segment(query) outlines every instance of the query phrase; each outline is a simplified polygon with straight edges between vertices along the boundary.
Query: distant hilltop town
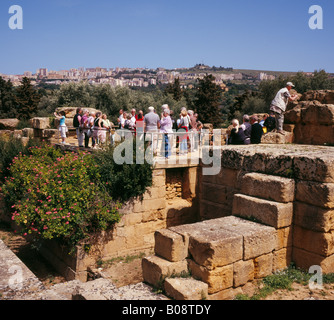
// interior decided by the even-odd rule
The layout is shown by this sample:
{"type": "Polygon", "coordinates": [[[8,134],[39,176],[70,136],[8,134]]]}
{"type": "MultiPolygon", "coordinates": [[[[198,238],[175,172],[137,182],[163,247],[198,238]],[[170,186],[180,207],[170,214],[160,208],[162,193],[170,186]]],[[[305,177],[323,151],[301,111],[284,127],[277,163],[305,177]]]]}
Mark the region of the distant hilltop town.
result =
{"type": "MultiPolygon", "coordinates": [[[[169,70],[162,68],[153,69],[143,68],[101,68],[103,67],[87,68],[83,67],[57,71],[40,68],[34,73],[27,71],[20,75],[10,75],[0,74],[0,76],[6,80],[11,80],[14,86],[20,85],[20,82],[24,76],[30,78],[33,84],[45,83],[58,85],[64,82],[75,82],[86,81],[94,85],[104,84],[108,84],[113,87],[145,87],[161,85],[173,83],[176,78],[179,78],[181,85],[188,86],[199,78],[203,78],[207,74],[212,74],[215,78],[216,83],[224,89],[227,81],[253,81],[274,80],[281,72],[266,72],[250,70],[234,70],[233,68],[215,67],[210,67],[203,64],[198,64],[191,68],[181,68],[169,70]]],[[[290,71],[283,74],[292,74],[290,71]]],[[[307,74],[312,75],[312,73],[307,74]]]]}

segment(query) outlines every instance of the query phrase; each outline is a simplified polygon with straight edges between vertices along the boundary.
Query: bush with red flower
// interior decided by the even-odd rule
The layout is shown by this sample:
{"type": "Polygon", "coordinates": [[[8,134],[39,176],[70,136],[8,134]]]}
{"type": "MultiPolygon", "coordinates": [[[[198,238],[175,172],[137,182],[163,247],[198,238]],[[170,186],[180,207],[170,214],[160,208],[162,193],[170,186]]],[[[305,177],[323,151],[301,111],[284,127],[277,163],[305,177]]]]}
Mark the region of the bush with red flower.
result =
{"type": "Polygon", "coordinates": [[[51,146],[46,145],[41,147],[31,147],[28,155],[20,154],[14,158],[9,168],[9,174],[2,187],[6,202],[11,206],[12,219],[19,227],[23,235],[29,235],[36,239],[57,239],[73,247],[79,244],[89,244],[93,234],[112,228],[115,223],[119,222],[120,218],[118,211],[120,204],[114,201],[101,182],[100,169],[93,156],[88,153],[63,153],[51,146]]]}

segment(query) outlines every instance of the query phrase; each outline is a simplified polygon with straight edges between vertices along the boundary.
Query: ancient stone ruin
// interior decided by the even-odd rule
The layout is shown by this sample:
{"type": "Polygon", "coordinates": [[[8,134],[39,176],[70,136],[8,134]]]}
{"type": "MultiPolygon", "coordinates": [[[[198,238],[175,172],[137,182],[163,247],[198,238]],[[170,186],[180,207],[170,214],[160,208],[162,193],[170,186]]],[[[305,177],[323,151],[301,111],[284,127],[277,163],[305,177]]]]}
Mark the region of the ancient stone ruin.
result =
{"type": "MultiPolygon", "coordinates": [[[[291,104],[286,114],[285,137],[274,133],[265,136],[262,145],[230,146],[215,144],[206,148],[219,150],[221,170],[218,175],[203,175],[204,164],[192,164],[156,165],[153,172],[153,185],[145,194],[142,200],[132,200],[122,209],[123,217],[112,232],[102,234],[99,241],[89,254],[79,247],[75,256],[69,256],[67,251],[50,241],[42,250],[43,254],[69,281],[69,285],[87,282],[87,276],[95,267],[97,259],[107,260],[113,257],[154,250],[154,254],[142,259],[142,268],[145,285],[162,287],[168,297],[179,300],[191,300],[212,299],[219,300],[232,299],[238,294],[247,292],[252,283],[288,266],[293,262],[300,268],[307,270],[314,265],[321,266],[323,273],[334,273],[334,244],[333,240],[334,188],[334,134],[334,91],[307,92],[296,102],[291,104]]],[[[99,279],[105,289],[100,288],[100,298],[120,297],[113,287],[107,295],[105,279],[99,279]]],[[[71,297],[92,297],[82,292],[71,297]]]]}

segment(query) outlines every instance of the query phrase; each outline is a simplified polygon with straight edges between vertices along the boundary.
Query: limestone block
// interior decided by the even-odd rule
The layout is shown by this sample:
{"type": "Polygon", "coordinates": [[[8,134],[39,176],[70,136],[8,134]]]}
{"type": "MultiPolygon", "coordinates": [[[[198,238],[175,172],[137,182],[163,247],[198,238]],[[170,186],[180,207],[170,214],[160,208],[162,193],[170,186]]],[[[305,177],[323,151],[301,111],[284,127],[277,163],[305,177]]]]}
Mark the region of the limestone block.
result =
{"type": "MultiPolygon", "coordinates": [[[[74,117],[76,114],[76,107],[60,107],[55,110],[55,111],[59,113],[62,111],[64,111],[66,113],[66,117],[70,118],[74,118],[74,117]]],[[[84,108],[87,109],[89,113],[95,112],[93,113],[102,112],[98,110],[93,108],[84,108]]]]}
{"type": "Polygon", "coordinates": [[[286,125],[287,124],[297,124],[301,122],[301,115],[302,105],[298,105],[296,106],[290,110],[288,110],[284,115],[286,125]]]}
{"type": "Polygon", "coordinates": [[[310,124],[304,125],[306,124],[301,124],[295,129],[299,129],[295,133],[295,142],[298,143],[314,145],[334,144],[334,125],[320,125],[310,124]]]}
{"type": "Polygon", "coordinates": [[[332,154],[327,154],[329,153],[324,150],[320,149],[318,154],[312,155],[308,154],[307,157],[305,154],[299,155],[294,156],[294,173],[296,177],[301,180],[306,180],[324,183],[334,183],[334,158],[332,154]]]}
{"type": "Polygon", "coordinates": [[[324,274],[333,273],[334,273],[334,255],[332,255],[328,257],[324,257],[320,255],[310,252],[304,250],[299,248],[293,248],[293,260],[296,264],[297,267],[302,269],[306,271],[308,271],[310,267],[316,265],[321,267],[324,274]]]}
{"type": "Polygon", "coordinates": [[[251,173],[244,175],[241,181],[241,193],[246,195],[258,197],[269,200],[286,203],[293,202],[294,198],[295,184],[294,180],[286,178],[275,176],[268,175],[257,173],[251,173]]]}
{"type": "Polygon", "coordinates": [[[221,267],[232,263],[243,258],[243,240],[242,236],[224,229],[217,228],[209,229],[203,228],[200,233],[194,235],[190,235],[189,244],[189,250],[195,262],[200,265],[205,266],[209,269],[213,269],[217,267],[221,267]]]}
{"type": "Polygon", "coordinates": [[[15,119],[0,119],[0,130],[7,130],[14,131],[18,125],[20,121],[21,120],[15,119]]]}
{"type": "Polygon", "coordinates": [[[222,151],[222,155],[221,156],[223,160],[222,162],[222,166],[225,168],[236,169],[234,170],[239,170],[243,168],[244,155],[240,153],[237,149],[233,148],[235,149],[224,148],[222,151]]]}
{"type": "Polygon", "coordinates": [[[238,294],[242,294],[243,292],[241,288],[240,287],[238,288],[231,288],[212,294],[209,295],[207,300],[219,301],[226,300],[233,300],[238,294]]]}
{"type": "Polygon", "coordinates": [[[225,229],[230,231],[243,237],[243,260],[247,260],[255,258],[261,255],[270,253],[276,248],[277,242],[277,236],[276,231],[274,228],[266,226],[256,223],[231,216],[232,217],[221,218],[223,219],[217,219],[217,224],[222,223],[225,229]]]}
{"type": "Polygon", "coordinates": [[[222,267],[218,267],[213,270],[210,270],[204,267],[199,265],[194,261],[189,259],[188,262],[189,266],[189,270],[191,271],[192,276],[199,279],[204,282],[208,284],[208,293],[211,294],[233,287],[233,264],[222,267]]]}
{"type": "Polygon", "coordinates": [[[241,171],[237,170],[226,168],[223,167],[220,172],[216,177],[216,183],[222,185],[234,188],[238,187],[237,186],[237,182],[238,176],[240,172],[241,171]]]}
{"type": "Polygon", "coordinates": [[[166,192],[166,188],[163,186],[159,187],[152,187],[148,188],[144,195],[143,196],[143,200],[152,200],[165,198],[166,192]]]}
{"type": "Polygon", "coordinates": [[[230,188],[223,186],[215,184],[213,184],[203,183],[202,198],[204,200],[210,201],[211,202],[223,204],[227,202],[227,195],[229,191],[230,188]]]}
{"type": "Polygon", "coordinates": [[[250,281],[254,280],[254,264],[253,260],[251,260],[245,261],[241,260],[233,264],[234,280],[234,287],[238,287],[243,285],[250,281]]]}
{"type": "Polygon", "coordinates": [[[312,104],[307,108],[303,109],[301,113],[301,119],[302,123],[306,124],[325,125],[332,125],[334,122],[334,105],[330,104],[323,104],[325,105],[317,104],[312,104]]]}
{"type": "Polygon", "coordinates": [[[207,299],[208,295],[208,284],[191,278],[167,278],[165,281],[164,286],[167,296],[168,296],[176,300],[202,300],[207,299]]]}
{"type": "MultiPolygon", "coordinates": [[[[227,203],[223,204],[214,203],[209,201],[203,200],[201,200],[200,205],[200,216],[202,220],[214,219],[228,216],[232,214],[232,205],[227,203]]],[[[232,200],[233,202],[233,198],[232,196],[232,200]]]]}
{"type": "Polygon", "coordinates": [[[334,229],[334,210],[328,209],[324,209],[296,201],[294,208],[294,223],[302,228],[320,232],[328,232],[334,229]]]}
{"type": "Polygon", "coordinates": [[[161,220],[165,220],[166,218],[166,210],[164,209],[158,209],[160,210],[156,210],[146,211],[141,213],[142,217],[142,221],[143,223],[153,221],[161,220]]]}
{"type": "Polygon", "coordinates": [[[143,277],[144,281],[154,286],[158,285],[159,281],[163,280],[163,278],[169,276],[183,273],[188,271],[188,266],[186,260],[177,262],[170,262],[166,260],[156,256],[146,257],[146,258],[142,259],[142,265],[143,277]]]}
{"type": "Polygon", "coordinates": [[[124,226],[128,226],[135,225],[139,223],[141,223],[142,219],[142,213],[136,213],[132,212],[134,213],[128,213],[124,215],[123,215],[121,219],[123,220],[124,224],[124,226]]]}
{"type": "Polygon", "coordinates": [[[305,229],[295,225],[294,228],[293,243],[294,247],[306,250],[317,254],[326,257],[334,254],[334,231],[332,231],[327,233],[317,232],[305,229]]]}
{"type": "Polygon", "coordinates": [[[24,137],[34,137],[34,129],[32,128],[26,128],[22,129],[23,138],[24,137]]]}
{"type": "Polygon", "coordinates": [[[155,188],[161,187],[165,187],[166,180],[165,176],[160,175],[154,176],[156,175],[153,175],[152,180],[152,187],[155,188]]]}
{"type": "Polygon", "coordinates": [[[285,269],[291,264],[292,258],[292,248],[290,247],[288,248],[284,248],[273,252],[273,272],[280,271],[285,269]]]}
{"type": "Polygon", "coordinates": [[[285,177],[290,177],[291,169],[293,166],[293,157],[285,152],[284,150],[282,155],[281,153],[278,154],[274,154],[276,153],[271,154],[271,152],[267,154],[267,156],[265,160],[265,170],[261,172],[263,172],[270,175],[275,175],[285,177]]]}
{"type": "Polygon", "coordinates": [[[271,253],[264,255],[258,257],[254,259],[254,278],[256,279],[260,279],[272,274],[273,266],[273,254],[271,253]]]}
{"type": "Polygon", "coordinates": [[[249,218],[254,218],[260,222],[267,225],[271,226],[275,228],[280,228],[289,226],[292,224],[293,208],[293,203],[280,203],[256,198],[239,194],[234,195],[233,208],[233,215],[249,218]]]}
{"type": "Polygon", "coordinates": [[[297,183],[296,200],[320,207],[334,209],[334,183],[321,183],[306,181],[299,181],[297,183]]]}
{"type": "Polygon", "coordinates": [[[160,198],[158,199],[149,199],[141,201],[136,201],[136,202],[132,204],[132,211],[137,213],[138,212],[154,211],[155,210],[165,209],[166,207],[166,202],[164,198],[160,198]]]}
{"type": "Polygon", "coordinates": [[[288,227],[277,229],[277,245],[276,250],[292,246],[293,231],[293,227],[291,226],[292,227],[288,227]]]}
{"type": "Polygon", "coordinates": [[[32,121],[32,125],[34,129],[41,129],[39,130],[45,129],[49,129],[50,127],[50,119],[48,118],[33,118],[32,121]]]}
{"type": "Polygon", "coordinates": [[[155,232],[155,254],[164,258],[171,262],[175,262],[184,260],[188,255],[188,247],[186,243],[184,238],[179,234],[167,229],[163,229],[155,232]]]}
{"type": "Polygon", "coordinates": [[[262,136],[261,143],[264,144],[282,144],[293,143],[294,139],[293,133],[289,132],[285,132],[285,134],[283,135],[278,133],[272,132],[270,132],[262,136]]]}

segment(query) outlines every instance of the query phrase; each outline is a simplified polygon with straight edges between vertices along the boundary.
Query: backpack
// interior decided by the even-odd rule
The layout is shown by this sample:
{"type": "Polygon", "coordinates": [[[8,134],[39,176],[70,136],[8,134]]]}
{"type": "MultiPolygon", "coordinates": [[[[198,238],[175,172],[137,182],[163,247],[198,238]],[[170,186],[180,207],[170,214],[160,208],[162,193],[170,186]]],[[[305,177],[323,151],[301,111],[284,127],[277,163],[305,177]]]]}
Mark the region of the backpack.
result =
{"type": "Polygon", "coordinates": [[[76,114],[73,119],[73,127],[75,128],[79,128],[80,126],[79,119],[78,118],[79,114],[76,114]]]}

